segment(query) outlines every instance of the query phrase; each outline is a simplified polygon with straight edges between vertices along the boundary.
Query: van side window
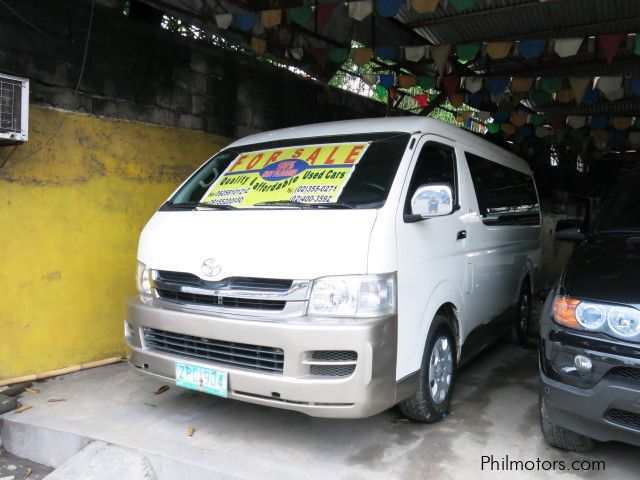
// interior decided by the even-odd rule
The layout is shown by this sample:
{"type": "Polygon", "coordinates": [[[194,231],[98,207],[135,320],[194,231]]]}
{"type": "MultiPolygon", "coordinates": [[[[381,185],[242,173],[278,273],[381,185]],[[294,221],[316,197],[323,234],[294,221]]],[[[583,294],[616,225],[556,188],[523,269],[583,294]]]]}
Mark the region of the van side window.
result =
{"type": "Polygon", "coordinates": [[[405,213],[410,213],[410,205],[412,196],[419,187],[426,184],[447,184],[452,188],[453,194],[453,203],[455,206],[458,202],[456,171],[455,154],[454,148],[433,142],[424,144],[417,161],[411,179],[405,202],[405,213]]]}
{"type": "Polygon", "coordinates": [[[540,212],[539,203],[533,179],[531,176],[468,152],[464,152],[469,167],[483,223],[487,225],[540,225],[540,212]]]}

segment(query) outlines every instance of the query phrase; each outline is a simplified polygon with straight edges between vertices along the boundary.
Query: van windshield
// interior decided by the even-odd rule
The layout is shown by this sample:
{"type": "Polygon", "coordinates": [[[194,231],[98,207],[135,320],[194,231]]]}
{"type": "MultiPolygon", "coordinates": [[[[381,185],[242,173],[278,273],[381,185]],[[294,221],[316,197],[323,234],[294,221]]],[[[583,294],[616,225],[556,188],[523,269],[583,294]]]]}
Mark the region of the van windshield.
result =
{"type": "Polygon", "coordinates": [[[249,145],[226,149],[217,154],[195,173],[162,209],[225,208],[380,208],[385,202],[410,137],[410,133],[386,132],[382,133],[303,138],[249,145]]]}

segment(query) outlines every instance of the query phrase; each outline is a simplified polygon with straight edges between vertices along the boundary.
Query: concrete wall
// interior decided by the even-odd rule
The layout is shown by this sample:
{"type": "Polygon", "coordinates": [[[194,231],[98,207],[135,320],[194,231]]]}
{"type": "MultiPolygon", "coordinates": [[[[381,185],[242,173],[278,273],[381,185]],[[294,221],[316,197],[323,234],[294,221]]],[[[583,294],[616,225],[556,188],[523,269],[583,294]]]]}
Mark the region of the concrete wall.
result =
{"type": "Polygon", "coordinates": [[[30,141],[22,146],[0,148],[0,220],[4,246],[0,251],[0,357],[0,378],[47,370],[106,357],[123,352],[122,327],[124,298],[135,292],[134,277],[138,236],[143,225],[157,208],[185,177],[214,152],[228,142],[227,138],[198,131],[168,128],[32,107],[30,141]],[[62,120],[64,124],[49,146],[28,157],[49,139],[62,120]]]}
{"type": "Polygon", "coordinates": [[[32,84],[32,98],[35,103],[100,115],[176,127],[202,130],[230,137],[238,137],[259,131],[314,122],[385,115],[383,104],[299,76],[249,55],[222,49],[205,42],[186,39],[161,28],[124,17],[118,10],[96,5],[86,66],[77,98],[72,95],[79,77],[89,15],[89,0],[22,0],[15,3],[16,10],[45,33],[37,31],[18,20],[6,9],[0,9],[0,71],[30,77],[32,84]]]}
{"type": "Polygon", "coordinates": [[[128,19],[115,10],[97,4],[85,72],[77,96],[73,95],[79,74],[89,14],[88,1],[22,0],[11,5],[37,29],[17,19],[6,9],[0,9],[0,71],[31,79],[30,140],[21,146],[0,146],[0,229],[4,243],[0,256],[0,379],[38,372],[102,358],[123,352],[122,327],[124,297],[134,292],[135,256],[139,231],[158,206],[187,175],[232,138],[262,130],[326,120],[383,115],[383,105],[300,77],[267,63],[177,36],[156,27],[128,19]]]}

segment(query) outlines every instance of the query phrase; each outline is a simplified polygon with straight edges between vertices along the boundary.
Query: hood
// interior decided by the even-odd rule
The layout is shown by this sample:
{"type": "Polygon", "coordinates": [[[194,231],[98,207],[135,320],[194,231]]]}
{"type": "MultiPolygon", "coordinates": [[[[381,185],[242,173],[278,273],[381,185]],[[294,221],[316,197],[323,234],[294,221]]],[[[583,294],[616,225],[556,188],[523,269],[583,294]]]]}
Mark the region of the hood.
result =
{"type": "Polygon", "coordinates": [[[577,247],[567,264],[563,277],[563,285],[567,295],[579,298],[626,304],[640,304],[640,236],[610,235],[593,236],[577,247]]]}
{"type": "Polygon", "coordinates": [[[369,240],[376,218],[377,211],[372,209],[337,210],[321,209],[315,210],[271,209],[247,210],[229,211],[162,211],[155,214],[143,230],[139,244],[138,259],[152,269],[186,272],[211,280],[219,280],[233,276],[290,279],[310,279],[330,275],[367,273],[367,261],[369,240]],[[202,270],[203,261],[211,259],[222,268],[214,277],[204,277],[202,270]]]}

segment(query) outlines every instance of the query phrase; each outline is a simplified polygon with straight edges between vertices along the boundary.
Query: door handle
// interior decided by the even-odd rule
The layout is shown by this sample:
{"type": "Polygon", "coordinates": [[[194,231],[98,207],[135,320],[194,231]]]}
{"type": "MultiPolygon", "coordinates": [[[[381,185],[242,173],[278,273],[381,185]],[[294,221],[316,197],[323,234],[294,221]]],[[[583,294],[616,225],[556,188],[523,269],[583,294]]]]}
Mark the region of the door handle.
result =
{"type": "Polygon", "coordinates": [[[466,239],[467,237],[467,232],[466,230],[462,230],[457,233],[457,240],[466,239]]]}

